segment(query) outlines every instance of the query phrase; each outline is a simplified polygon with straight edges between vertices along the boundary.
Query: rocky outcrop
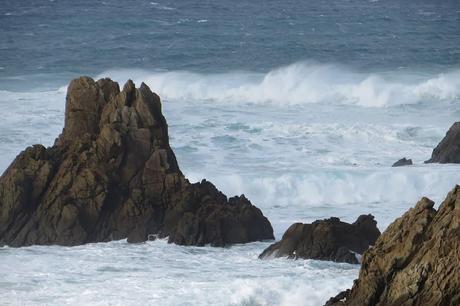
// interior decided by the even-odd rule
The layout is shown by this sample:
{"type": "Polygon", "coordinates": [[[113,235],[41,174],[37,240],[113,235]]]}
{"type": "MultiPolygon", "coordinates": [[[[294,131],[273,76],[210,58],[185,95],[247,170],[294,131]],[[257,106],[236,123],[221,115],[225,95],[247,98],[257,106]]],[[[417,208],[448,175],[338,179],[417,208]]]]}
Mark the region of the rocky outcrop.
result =
{"type": "Polygon", "coordinates": [[[15,246],[42,244],[74,245],[126,238],[131,242],[142,242],[155,235],[162,237],[170,236],[168,241],[183,245],[206,245],[220,246],[273,238],[273,231],[269,222],[260,211],[243,196],[228,199],[209,182],[189,183],[179,169],[175,156],[169,144],[167,123],[162,114],[160,98],[143,83],[137,90],[132,81],[128,81],[120,92],[118,84],[108,79],[102,79],[96,82],[89,77],[82,77],[71,82],[68,88],[64,130],[51,148],[36,145],[28,148],[19,155],[0,178],[0,244],[15,246]]]}
{"type": "Polygon", "coordinates": [[[407,159],[404,157],[393,164],[392,167],[397,167],[404,166],[413,165],[413,163],[411,159],[407,159]]]}
{"type": "Polygon", "coordinates": [[[348,305],[352,306],[415,305],[460,305],[460,187],[456,186],[448,195],[437,211],[433,207],[433,202],[427,198],[423,198],[400,218],[393,222],[380,237],[374,246],[364,254],[359,277],[355,282],[352,289],[341,293],[326,304],[330,306],[348,305]]]}
{"type": "Polygon", "coordinates": [[[316,221],[311,224],[296,223],[290,226],[283,236],[281,240],[271,245],[260,254],[259,258],[280,257],[311,259],[326,260],[351,263],[355,264],[359,263],[357,254],[362,254],[371,245],[376,241],[380,234],[373,216],[371,215],[361,215],[354,223],[350,224],[343,222],[338,218],[333,218],[316,221]]]}
{"type": "Polygon", "coordinates": [[[455,122],[450,128],[447,132],[445,137],[441,141],[433,151],[430,159],[424,162],[427,163],[460,163],[460,122],[455,122]]]}

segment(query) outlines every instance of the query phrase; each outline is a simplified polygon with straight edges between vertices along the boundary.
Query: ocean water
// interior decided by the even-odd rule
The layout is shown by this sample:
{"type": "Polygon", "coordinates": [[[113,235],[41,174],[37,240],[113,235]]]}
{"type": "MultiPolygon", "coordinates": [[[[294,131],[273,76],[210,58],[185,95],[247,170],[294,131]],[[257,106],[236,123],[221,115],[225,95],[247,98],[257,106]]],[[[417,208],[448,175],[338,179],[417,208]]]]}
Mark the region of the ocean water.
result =
{"type": "MultiPolygon", "coordinates": [[[[361,214],[373,213],[382,231],[421,197],[428,196],[439,204],[454,185],[460,183],[459,165],[423,164],[447,130],[460,116],[460,4],[456,1],[412,1],[408,3],[392,0],[272,1],[116,1],[25,0],[4,2],[0,8],[0,172],[4,171],[18,153],[27,146],[37,143],[51,145],[63,127],[66,87],[71,79],[83,74],[96,78],[111,77],[122,84],[132,78],[138,86],[143,81],[161,96],[170,131],[170,140],[182,170],[192,182],[207,178],[228,195],[245,194],[271,220],[278,240],[290,224],[335,216],[351,223],[361,214]],[[415,166],[391,168],[391,164],[402,157],[412,158],[415,166]]],[[[310,260],[258,260],[257,256],[271,242],[259,242],[225,248],[175,246],[160,240],[139,245],[119,241],[74,247],[40,246],[21,248],[0,248],[0,305],[70,304],[111,305],[321,305],[336,293],[351,286],[360,266],[310,260]]]]}

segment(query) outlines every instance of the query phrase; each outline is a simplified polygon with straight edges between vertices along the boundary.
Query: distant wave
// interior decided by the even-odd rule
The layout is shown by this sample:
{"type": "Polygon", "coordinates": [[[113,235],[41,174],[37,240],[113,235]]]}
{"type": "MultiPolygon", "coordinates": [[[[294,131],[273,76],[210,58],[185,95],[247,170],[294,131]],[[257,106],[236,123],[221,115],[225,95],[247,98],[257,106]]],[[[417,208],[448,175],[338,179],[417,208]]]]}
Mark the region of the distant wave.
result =
{"type": "Polygon", "coordinates": [[[460,70],[429,76],[422,76],[414,74],[395,73],[391,75],[374,73],[360,73],[339,65],[299,62],[290,65],[274,69],[267,73],[244,72],[240,71],[216,74],[203,74],[184,71],[158,72],[151,72],[140,70],[111,70],[104,72],[100,76],[109,76],[123,83],[128,77],[139,83],[143,81],[166,100],[184,99],[192,101],[208,101],[220,103],[245,103],[285,105],[298,105],[316,103],[355,105],[367,107],[380,107],[409,104],[414,104],[431,101],[452,101],[460,99],[460,70]]]}
{"type": "MultiPolygon", "coordinates": [[[[281,207],[290,207],[301,206],[306,208],[331,206],[351,209],[357,205],[364,203],[406,203],[412,205],[423,196],[427,196],[438,202],[444,199],[445,195],[454,185],[459,183],[458,178],[458,165],[430,166],[420,165],[418,166],[394,169],[390,167],[370,170],[356,168],[328,170],[305,169],[304,174],[294,173],[288,173],[270,176],[244,176],[236,174],[207,173],[206,178],[212,181],[228,195],[244,194],[260,207],[267,208],[275,204],[281,207]],[[430,171],[426,171],[426,167],[430,167],[430,171]]],[[[204,177],[202,173],[191,172],[183,169],[187,176],[192,182],[199,181],[204,177]]]]}

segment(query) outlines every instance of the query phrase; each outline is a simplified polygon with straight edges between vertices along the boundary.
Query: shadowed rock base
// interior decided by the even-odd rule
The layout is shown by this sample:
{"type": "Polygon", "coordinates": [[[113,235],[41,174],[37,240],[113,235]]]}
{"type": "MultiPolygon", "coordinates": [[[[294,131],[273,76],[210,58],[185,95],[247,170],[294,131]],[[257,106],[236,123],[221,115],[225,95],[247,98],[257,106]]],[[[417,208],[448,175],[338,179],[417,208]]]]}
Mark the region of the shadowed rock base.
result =
{"type": "Polygon", "coordinates": [[[380,234],[373,216],[371,215],[362,215],[352,224],[341,222],[339,218],[332,218],[324,220],[319,220],[309,224],[296,223],[290,226],[288,230],[283,234],[282,240],[271,245],[260,254],[259,258],[281,257],[326,260],[341,262],[345,262],[355,264],[359,263],[356,254],[362,254],[371,245],[376,241],[380,234]]]}
{"type": "Polygon", "coordinates": [[[74,245],[127,238],[131,242],[143,242],[155,233],[160,237],[170,236],[168,241],[183,245],[206,245],[220,246],[273,238],[273,231],[269,222],[260,211],[243,196],[228,199],[209,182],[189,183],[180,171],[174,154],[169,145],[167,123],[162,114],[160,98],[143,83],[138,90],[132,82],[128,81],[120,93],[118,84],[108,79],[102,79],[96,82],[89,77],[82,77],[71,82],[68,88],[64,129],[53,147],[47,148],[37,145],[28,148],[19,155],[0,178],[0,244],[15,246],[42,244],[74,245]]]}
{"type": "Polygon", "coordinates": [[[456,186],[448,195],[437,211],[433,207],[433,202],[427,198],[423,198],[400,218],[393,222],[377,241],[375,245],[364,254],[359,277],[355,282],[352,289],[341,293],[336,297],[330,299],[326,305],[331,306],[372,306],[397,305],[403,306],[428,305],[432,306],[451,305],[460,305],[460,187],[456,186]]]}

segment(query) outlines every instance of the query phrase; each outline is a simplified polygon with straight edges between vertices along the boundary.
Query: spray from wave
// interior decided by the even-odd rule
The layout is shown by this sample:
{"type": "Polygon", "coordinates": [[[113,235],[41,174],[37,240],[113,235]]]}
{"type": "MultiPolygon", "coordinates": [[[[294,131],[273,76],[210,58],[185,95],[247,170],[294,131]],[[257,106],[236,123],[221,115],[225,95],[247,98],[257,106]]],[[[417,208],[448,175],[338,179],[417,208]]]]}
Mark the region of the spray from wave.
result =
{"type": "Polygon", "coordinates": [[[150,72],[139,70],[113,70],[107,71],[99,76],[109,76],[121,82],[131,77],[137,83],[144,82],[166,100],[208,101],[222,103],[246,103],[283,105],[299,105],[315,103],[355,105],[367,107],[380,107],[420,103],[434,101],[438,102],[459,100],[460,96],[460,69],[436,75],[404,74],[400,73],[386,74],[379,74],[359,73],[338,65],[326,64],[319,64],[308,62],[300,62],[275,69],[265,74],[252,72],[232,72],[216,74],[203,74],[184,71],[158,72],[150,72]]]}

